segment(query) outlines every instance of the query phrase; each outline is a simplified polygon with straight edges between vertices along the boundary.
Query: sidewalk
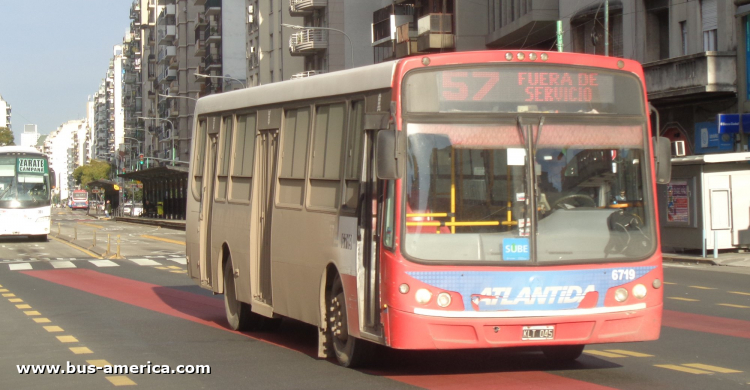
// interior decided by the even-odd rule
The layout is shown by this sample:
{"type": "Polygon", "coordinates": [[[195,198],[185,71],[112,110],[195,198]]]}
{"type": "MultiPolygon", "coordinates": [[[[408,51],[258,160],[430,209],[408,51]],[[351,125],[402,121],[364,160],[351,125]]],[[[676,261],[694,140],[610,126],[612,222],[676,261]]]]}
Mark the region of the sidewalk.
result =
{"type": "Polygon", "coordinates": [[[663,253],[663,260],[671,262],[684,262],[709,264],[722,266],[745,267],[750,267],[750,253],[719,253],[717,258],[713,258],[713,251],[707,251],[705,259],[701,254],[673,253],[663,253]]]}
{"type": "Polygon", "coordinates": [[[130,223],[150,225],[155,226],[160,226],[166,228],[181,230],[185,231],[186,227],[186,220],[174,220],[157,218],[135,217],[122,216],[120,217],[114,217],[115,222],[126,222],[130,223]]]}

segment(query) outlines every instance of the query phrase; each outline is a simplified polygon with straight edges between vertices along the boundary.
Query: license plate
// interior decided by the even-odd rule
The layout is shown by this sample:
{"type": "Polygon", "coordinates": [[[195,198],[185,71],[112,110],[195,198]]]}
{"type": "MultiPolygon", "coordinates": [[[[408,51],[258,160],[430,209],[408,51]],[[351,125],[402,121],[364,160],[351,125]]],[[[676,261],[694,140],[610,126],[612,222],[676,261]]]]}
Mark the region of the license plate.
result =
{"type": "Polygon", "coordinates": [[[554,326],[524,326],[523,329],[522,340],[549,340],[554,339],[554,326]]]}

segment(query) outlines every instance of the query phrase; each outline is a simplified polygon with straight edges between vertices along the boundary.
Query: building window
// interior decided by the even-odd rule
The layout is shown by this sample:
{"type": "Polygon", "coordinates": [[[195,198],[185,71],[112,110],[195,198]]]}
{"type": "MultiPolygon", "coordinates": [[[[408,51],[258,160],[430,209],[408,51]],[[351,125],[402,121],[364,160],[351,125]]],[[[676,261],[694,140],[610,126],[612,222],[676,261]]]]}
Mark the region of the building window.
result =
{"type": "Polygon", "coordinates": [[[702,20],[703,42],[704,51],[717,51],[717,30],[718,26],[717,15],[717,7],[716,0],[701,0],[701,16],[702,20]]]}
{"type": "Polygon", "coordinates": [[[682,40],[682,55],[684,56],[688,54],[688,38],[686,21],[682,21],[681,23],[680,21],[680,28],[682,40]]]}

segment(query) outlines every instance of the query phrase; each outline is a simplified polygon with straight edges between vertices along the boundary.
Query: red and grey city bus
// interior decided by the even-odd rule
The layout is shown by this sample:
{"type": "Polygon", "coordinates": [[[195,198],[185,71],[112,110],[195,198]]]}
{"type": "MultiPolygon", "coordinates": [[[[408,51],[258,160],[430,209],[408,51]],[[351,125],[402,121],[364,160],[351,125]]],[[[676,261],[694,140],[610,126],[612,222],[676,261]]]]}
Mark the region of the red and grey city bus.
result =
{"type": "Polygon", "coordinates": [[[187,209],[188,274],[203,287],[224,295],[228,322],[232,329],[271,329],[286,316],[318,327],[320,357],[335,355],[343,366],[360,365],[372,343],[399,349],[454,349],[534,346],[551,359],[577,359],[586,344],[655,340],[659,336],[662,311],[662,270],[655,197],[655,183],[669,181],[669,143],[653,140],[642,67],[632,60],[568,53],[500,50],[494,51],[432,54],[204,97],[197,102],[187,209]]]}
{"type": "Polygon", "coordinates": [[[89,208],[88,193],[86,190],[73,190],[71,196],[71,207],[73,210],[78,209],[83,209],[87,210],[89,208]]]}

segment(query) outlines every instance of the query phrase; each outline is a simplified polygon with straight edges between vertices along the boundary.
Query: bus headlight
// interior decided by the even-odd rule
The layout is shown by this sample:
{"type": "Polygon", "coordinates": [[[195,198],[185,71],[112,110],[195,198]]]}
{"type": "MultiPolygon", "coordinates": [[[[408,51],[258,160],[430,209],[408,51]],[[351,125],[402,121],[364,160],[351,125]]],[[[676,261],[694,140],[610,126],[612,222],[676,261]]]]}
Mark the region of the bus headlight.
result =
{"type": "Polygon", "coordinates": [[[633,287],[632,292],[635,297],[639,299],[643,299],[646,296],[647,292],[647,288],[642,284],[637,284],[637,285],[633,287]]]}
{"type": "Polygon", "coordinates": [[[662,286],[662,283],[660,279],[654,279],[652,283],[653,288],[658,289],[662,286]]]}
{"type": "Polygon", "coordinates": [[[614,296],[616,301],[619,302],[624,302],[628,297],[628,291],[624,288],[620,288],[615,291],[615,295],[614,296]]]}
{"type": "Polygon", "coordinates": [[[403,294],[404,294],[408,293],[410,289],[408,284],[404,283],[399,286],[399,292],[403,294]]]}
{"type": "Polygon", "coordinates": [[[420,289],[416,291],[415,296],[416,301],[421,304],[425,304],[429,302],[432,296],[432,294],[429,290],[425,289],[420,289]]]}
{"type": "Polygon", "coordinates": [[[451,297],[449,293],[444,292],[437,295],[437,304],[441,307],[446,307],[450,305],[451,301],[451,297]]]}

